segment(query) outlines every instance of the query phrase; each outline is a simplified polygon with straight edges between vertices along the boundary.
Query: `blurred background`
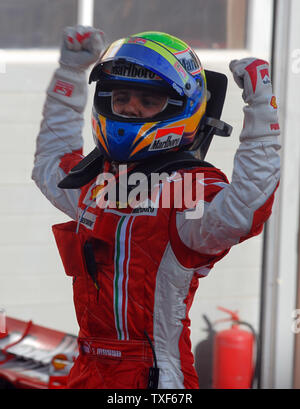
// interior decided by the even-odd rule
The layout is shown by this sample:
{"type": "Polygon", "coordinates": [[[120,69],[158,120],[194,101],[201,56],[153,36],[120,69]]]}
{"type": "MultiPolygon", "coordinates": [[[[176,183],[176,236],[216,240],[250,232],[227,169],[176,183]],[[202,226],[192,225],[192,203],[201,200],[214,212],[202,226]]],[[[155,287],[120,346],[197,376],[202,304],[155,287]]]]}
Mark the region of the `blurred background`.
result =
{"type": "MultiPolygon", "coordinates": [[[[281,185],[276,197],[273,213],[261,236],[249,240],[232,249],[225,259],[218,263],[207,278],[201,279],[190,315],[192,321],[191,334],[200,387],[210,388],[212,383],[212,339],[214,332],[229,327],[229,323],[214,323],[227,315],[216,308],[220,306],[239,312],[240,319],[252,325],[260,337],[261,348],[257,357],[258,373],[255,386],[259,388],[300,388],[300,318],[298,255],[300,134],[300,26],[300,1],[294,0],[115,0],[0,0],[0,129],[1,139],[0,162],[0,307],[6,308],[6,315],[77,335],[78,330],[73,305],[71,279],[66,276],[51,232],[51,225],[69,220],[66,216],[58,211],[44,198],[31,179],[36,137],[39,130],[46,88],[57,65],[62,31],[65,26],[79,24],[92,25],[105,31],[108,42],[140,31],[151,30],[165,31],[181,38],[195,48],[205,68],[225,73],[228,77],[228,89],[222,118],[234,127],[231,138],[215,137],[205,159],[225,172],[230,179],[243,120],[241,91],[232,80],[228,67],[229,61],[253,55],[271,62],[273,83],[280,110],[282,173],[281,185]]],[[[90,86],[84,126],[85,154],[94,148],[90,126],[90,115],[94,88],[90,86]]]]}

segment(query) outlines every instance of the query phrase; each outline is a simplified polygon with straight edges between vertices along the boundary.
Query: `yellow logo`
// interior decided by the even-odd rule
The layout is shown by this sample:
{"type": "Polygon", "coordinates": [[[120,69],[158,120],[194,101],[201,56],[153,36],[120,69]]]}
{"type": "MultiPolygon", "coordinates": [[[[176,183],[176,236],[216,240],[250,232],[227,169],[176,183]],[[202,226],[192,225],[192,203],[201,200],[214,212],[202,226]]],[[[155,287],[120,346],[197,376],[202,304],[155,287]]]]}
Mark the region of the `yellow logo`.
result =
{"type": "Polygon", "coordinates": [[[52,364],[56,371],[57,370],[61,370],[65,368],[68,363],[68,359],[67,359],[66,355],[62,354],[58,354],[54,356],[52,360],[52,364]]]}
{"type": "Polygon", "coordinates": [[[97,197],[99,193],[104,187],[106,185],[102,184],[100,185],[99,185],[93,188],[91,192],[91,198],[92,200],[96,198],[97,198],[97,197]]]}
{"type": "Polygon", "coordinates": [[[274,96],[272,96],[270,103],[271,106],[275,109],[277,109],[278,108],[276,100],[276,97],[274,96]]]}

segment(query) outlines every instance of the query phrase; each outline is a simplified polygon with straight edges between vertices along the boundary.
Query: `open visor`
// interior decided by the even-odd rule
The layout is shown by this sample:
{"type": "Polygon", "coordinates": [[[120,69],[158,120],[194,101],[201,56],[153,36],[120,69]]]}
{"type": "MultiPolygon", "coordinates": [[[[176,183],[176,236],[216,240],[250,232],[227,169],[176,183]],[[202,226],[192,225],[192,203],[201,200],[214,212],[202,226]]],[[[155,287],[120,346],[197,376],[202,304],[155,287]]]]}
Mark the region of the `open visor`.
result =
{"type": "Polygon", "coordinates": [[[199,84],[190,73],[188,73],[177,58],[166,48],[151,40],[137,37],[127,37],[129,38],[119,40],[113,43],[105,52],[101,57],[90,74],[89,82],[98,81],[101,74],[103,64],[111,61],[123,63],[124,61],[139,65],[153,72],[166,81],[179,95],[188,97],[193,99],[193,96],[199,84]]]}

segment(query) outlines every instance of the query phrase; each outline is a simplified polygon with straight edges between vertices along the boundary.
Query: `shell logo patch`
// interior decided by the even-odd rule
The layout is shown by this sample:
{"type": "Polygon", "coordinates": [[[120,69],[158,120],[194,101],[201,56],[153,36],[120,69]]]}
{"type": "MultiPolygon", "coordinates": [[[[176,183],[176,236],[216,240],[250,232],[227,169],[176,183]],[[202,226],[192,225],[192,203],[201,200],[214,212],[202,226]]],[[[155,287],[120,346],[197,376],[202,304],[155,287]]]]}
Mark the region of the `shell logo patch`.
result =
{"type": "Polygon", "coordinates": [[[97,198],[97,197],[99,193],[105,186],[104,184],[100,184],[102,185],[98,185],[92,189],[91,196],[92,201],[93,199],[97,198]]]}
{"type": "Polygon", "coordinates": [[[278,108],[276,100],[276,97],[274,96],[272,96],[270,103],[271,106],[275,109],[277,109],[278,108]]]}
{"type": "Polygon", "coordinates": [[[163,129],[159,129],[156,134],[154,139],[151,144],[149,148],[149,151],[153,151],[169,149],[173,148],[179,145],[184,131],[185,126],[178,126],[180,127],[167,128],[163,129]]]}
{"type": "Polygon", "coordinates": [[[62,354],[58,354],[53,357],[51,362],[55,370],[60,370],[64,369],[67,365],[68,363],[68,359],[66,355],[62,354]]]}

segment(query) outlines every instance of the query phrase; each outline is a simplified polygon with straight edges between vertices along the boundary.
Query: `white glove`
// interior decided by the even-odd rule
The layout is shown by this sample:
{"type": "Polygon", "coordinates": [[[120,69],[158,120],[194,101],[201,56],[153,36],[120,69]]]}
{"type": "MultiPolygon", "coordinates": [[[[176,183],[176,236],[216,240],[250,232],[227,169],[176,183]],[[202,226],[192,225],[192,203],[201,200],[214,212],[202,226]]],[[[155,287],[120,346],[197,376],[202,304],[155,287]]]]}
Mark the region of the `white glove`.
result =
{"type": "Polygon", "coordinates": [[[247,105],[244,109],[245,116],[244,127],[241,135],[241,139],[249,137],[256,137],[274,135],[279,135],[280,131],[278,121],[276,99],[272,90],[272,85],[269,73],[269,65],[266,61],[254,58],[246,58],[239,60],[234,60],[230,62],[229,67],[233,74],[234,79],[238,86],[243,89],[242,97],[247,105]]]}
{"type": "Polygon", "coordinates": [[[65,68],[77,71],[84,71],[92,64],[96,62],[105,46],[104,34],[101,30],[91,27],[78,25],[74,27],[65,27],[63,34],[63,39],[61,48],[60,65],[65,68]]]}
{"type": "Polygon", "coordinates": [[[233,74],[235,81],[239,87],[243,89],[243,98],[245,102],[249,104],[258,103],[262,100],[269,96],[273,96],[272,90],[272,86],[269,74],[269,65],[266,61],[258,59],[252,58],[246,58],[244,59],[231,61],[229,67],[233,74]]]}

